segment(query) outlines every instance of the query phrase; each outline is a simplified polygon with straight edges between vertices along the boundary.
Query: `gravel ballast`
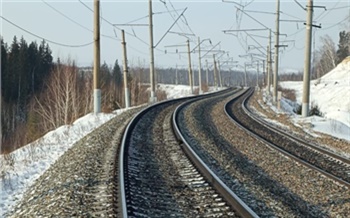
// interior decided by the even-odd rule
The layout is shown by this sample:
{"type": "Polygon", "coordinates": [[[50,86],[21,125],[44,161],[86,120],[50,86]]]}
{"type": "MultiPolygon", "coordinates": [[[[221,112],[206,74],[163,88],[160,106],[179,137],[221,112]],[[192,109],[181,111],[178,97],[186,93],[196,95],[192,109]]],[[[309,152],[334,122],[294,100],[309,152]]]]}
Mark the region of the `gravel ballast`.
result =
{"type": "Polygon", "coordinates": [[[124,129],[135,113],[142,109],[136,108],[127,111],[115,117],[80,140],[67,151],[28,189],[20,203],[8,214],[8,217],[86,217],[106,216],[113,217],[118,213],[117,202],[113,197],[118,188],[115,178],[117,176],[114,167],[119,146],[123,133],[124,129]]]}

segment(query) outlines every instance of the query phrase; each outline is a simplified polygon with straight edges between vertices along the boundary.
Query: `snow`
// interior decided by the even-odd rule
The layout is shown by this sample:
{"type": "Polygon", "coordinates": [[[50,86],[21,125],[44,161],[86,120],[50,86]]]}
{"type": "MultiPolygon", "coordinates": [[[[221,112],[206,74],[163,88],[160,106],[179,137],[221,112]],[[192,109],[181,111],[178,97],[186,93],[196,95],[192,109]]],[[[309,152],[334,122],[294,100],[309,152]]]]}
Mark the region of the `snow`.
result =
{"type": "MultiPolygon", "coordinates": [[[[310,83],[310,101],[311,105],[317,105],[322,113],[322,117],[313,116],[306,118],[302,118],[298,116],[293,120],[297,123],[310,123],[313,131],[325,133],[335,137],[341,138],[350,141],[350,57],[348,57],[334,69],[319,79],[313,80],[310,83]]],[[[303,82],[294,82],[289,81],[285,82],[279,82],[282,88],[295,90],[297,104],[301,105],[303,88],[303,82]]],[[[295,108],[295,102],[291,102],[289,99],[282,98],[281,103],[283,110],[291,114],[294,113],[292,108],[295,108]]]]}

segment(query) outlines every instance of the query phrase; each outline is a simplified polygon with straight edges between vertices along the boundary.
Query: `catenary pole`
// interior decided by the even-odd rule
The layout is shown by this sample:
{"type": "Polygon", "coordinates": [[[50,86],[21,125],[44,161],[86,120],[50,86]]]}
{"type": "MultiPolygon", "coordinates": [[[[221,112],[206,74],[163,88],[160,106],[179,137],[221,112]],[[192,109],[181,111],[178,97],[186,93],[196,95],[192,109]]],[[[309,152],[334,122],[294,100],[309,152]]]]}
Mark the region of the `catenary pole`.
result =
{"type": "Polygon", "coordinates": [[[246,64],[245,62],[244,69],[245,73],[244,78],[244,86],[247,87],[247,75],[246,64]]]}
{"type": "Polygon", "coordinates": [[[217,62],[218,66],[218,70],[219,78],[220,88],[222,88],[222,79],[221,74],[220,61],[218,60],[217,62]]]}
{"type": "Polygon", "coordinates": [[[257,61],[257,84],[256,85],[258,89],[259,87],[259,69],[260,65],[259,67],[259,61],[257,61]]]}
{"type": "Polygon", "coordinates": [[[187,40],[188,56],[188,64],[189,80],[189,84],[191,88],[191,94],[195,93],[193,91],[193,78],[192,74],[191,59],[191,53],[189,40],[187,40]]]}
{"type": "Polygon", "coordinates": [[[125,38],[125,34],[124,30],[121,30],[122,34],[122,39],[123,57],[123,73],[124,81],[125,99],[125,107],[128,108],[130,107],[130,94],[128,86],[128,74],[127,57],[127,52],[125,38]]]}
{"type": "Polygon", "coordinates": [[[153,36],[153,19],[152,4],[152,0],[149,0],[149,31],[150,49],[150,77],[151,91],[151,95],[149,101],[151,103],[153,103],[157,101],[156,95],[155,92],[155,81],[154,56],[153,36]]]}
{"type": "Polygon", "coordinates": [[[176,63],[176,72],[175,70],[176,75],[174,76],[176,76],[175,80],[175,84],[178,85],[178,68],[176,63]]]}
{"type": "Polygon", "coordinates": [[[311,59],[311,52],[312,32],[312,25],[313,5],[313,0],[308,0],[307,11],[306,33],[306,39],[304,67],[303,85],[303,89],[302,110],[302,117],[307,117],[309,112],[309,107],[310,87],[310,73],[311,63],[310,65],[311,59]]]}
{"type": "Polygon", "coordinates": [[[268,93],[270,96],[271,92],[271,85],[272,69],[272,65],[271,44],[272,44],[271,41],[271,28],[269,31],[269,42],[267,52],[268,52],[267,55],[268,58],[267,63],[267,75],[268,73],[267,79],[268,93]]]}
{"type": "Polygon", "coordinates": [[[94,67],[93,71],[94,89],[94,113],[97,114],[101,112],[101,94],[99,77],[100,65],[100,1],[98,0],[94,0],[94,67]]]}
{"type": "Polygon", "coordinates": [[[201,56],[200,41],[200,37],[198,37],[198,46],[199,62],[199,70],[198,75],[199,73],[198,77],[199,83],[199,94],[202,94],[203,93],[202,88],[201,73],[201,56]]]}
{"type": "Polygon", "coordinates": [[[209,72],[208,66],[208,62],[206,59],[206,83],[209,88],[209,77],[208,79],[209,75],[209,73],[208,70],[209,72]]]}
{"type": "Polygon", "coordinates": [[[216,89],[217,90],[218,90],[217,79],[217,64],[215,58],[215,54],[213,54],[214,66],[214,86],[216,89]]]}
{"type": "Polygon", "coordinates": [[[274,67],[273,88],[273,102],[276,103],[277,101],[277,94],[278,78],[279,52],[279,39],[280,31],[279,33],[280,11],[280,0],[277,0],[276,19],[276,24],[275,43],[275,60],[274,67]]]}

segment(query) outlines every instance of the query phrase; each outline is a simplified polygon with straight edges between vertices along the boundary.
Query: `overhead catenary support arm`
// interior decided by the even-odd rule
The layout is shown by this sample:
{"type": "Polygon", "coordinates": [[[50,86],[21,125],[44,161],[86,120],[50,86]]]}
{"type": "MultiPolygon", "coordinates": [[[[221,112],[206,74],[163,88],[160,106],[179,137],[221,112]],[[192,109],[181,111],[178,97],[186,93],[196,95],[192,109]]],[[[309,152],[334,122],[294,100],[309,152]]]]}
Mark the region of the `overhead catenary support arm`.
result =
{"type": "Polygon", "coordinates": [[[177,22],[181,17],[181,15],[182,17],[184,13],[187,9],[187,6],[179,16],[170,27],[164,34],[160,39],[156,45],[153,47],[155,48],[157,47],[159,43],[163,40],[167,33],[169,33],[169,32],[172,28],[177,22]]]}

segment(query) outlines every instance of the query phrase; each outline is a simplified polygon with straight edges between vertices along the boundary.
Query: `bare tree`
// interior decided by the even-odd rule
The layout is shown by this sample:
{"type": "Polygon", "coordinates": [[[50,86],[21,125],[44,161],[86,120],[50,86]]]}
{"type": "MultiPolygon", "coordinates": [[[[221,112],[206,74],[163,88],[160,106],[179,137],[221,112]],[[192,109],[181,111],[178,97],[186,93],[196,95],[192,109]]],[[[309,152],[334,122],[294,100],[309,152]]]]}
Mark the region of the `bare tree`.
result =
{"type": "Polygon", "coordinates": [[[319,78],[321,77],[336,67],[337,57],[336,50],[336,46],[335,44],[329,35],[324,35],[326,36],[321,37],[321,41],[322,45],[316,52],[316,66],[315,64],[316,75],[314,75],[314,77],[319,78]]]}
{"type": "Polygon", "coordinates": [[[68,60],[66,64],[57,64],[54,69],[49,79],[46,84],[46,91],[38,97],[36,97],[34,110],[41,118],[40,123],[44,128],[44,132],[58,127],[65,124],[70,124],[77,118],[85,113],[87,108],[90,108],[91,100],[91,94],[90,96],[85,88],[89,87],[84,85],[85,81],[80,77],[78,69],[72,61],[68,60]]]}

